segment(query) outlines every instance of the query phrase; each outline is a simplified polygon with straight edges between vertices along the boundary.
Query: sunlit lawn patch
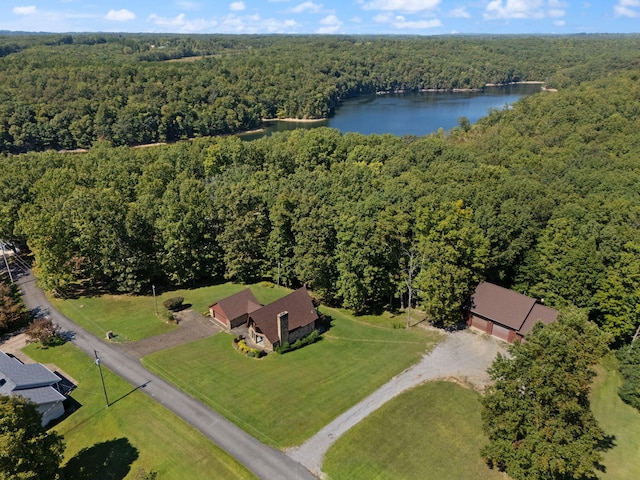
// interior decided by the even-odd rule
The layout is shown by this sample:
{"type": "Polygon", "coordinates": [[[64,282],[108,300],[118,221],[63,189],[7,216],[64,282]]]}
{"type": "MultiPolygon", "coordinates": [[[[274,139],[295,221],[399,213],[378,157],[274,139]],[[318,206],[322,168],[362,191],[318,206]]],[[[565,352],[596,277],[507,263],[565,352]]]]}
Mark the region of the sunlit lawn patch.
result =
{"type": "Polygon", "coordinates": [[[440,335],[420,328],[400,329],[384,328],[357,321],[344,312],[323,308],[322,310],[333,317],[333,326],[317,343],[283,355],[271,354],[260,360],[251,359],[238,354],[232,347],[231,336],[224,334],[149,355],[142,360],[145,366],[211,406],[262,441],[280,448],[300,444],[336,417],[415,362],[440,339],[440,335]]]}
{"type": "Polygon", "coordinates": [[[614,447],[605,452],[603,463],[606,468],[606,472],[599,474],[605,480],[620,480],[640,478],[640,413],[622,401],[618,396],[617,391],[623,381],[617,369],[617,361],[614,356],[610,354],[598,368],[598,375],[593,383],[591,399],[592,409],[600,425],[608,435],[613,435],[614,447]]]}
{"type": "Polygon", "coordinates": [[[66,444],[65,459],[65,478],[88,478],[91,471],[96,474],[90,478],[103,478],[104,468],[109,468],[110,474],[126,474],[117,478],[136,479],[143,472],[156,471],[161,479],[232,478],[254,478],[252,474],[190,426],[160,405],[103,367],[106,389],[111,405],[107,408],[97,368],[92,359],[68,343],[61,346],[42,350],[31,344],[24,351],[35,360],[44,363],[54,363],[78,382],[77,389],[73,391],[72,398],[81,405],[53,428],[64,436],[66,444]],[[84,476],[73,476],[79,471],[84,471],[84,476]]]}
{"type": "Polygon", "coordinates": [[[334,444],[327,453],[322,470],[331,478],[356,480],[383,479],[406,479],[431,478],[441,480],[477,479],[482,480],[505,479],[504,475],[488,468],[480,455],[479,450],[485,442],[481,427],[479,395],[474,391],[449,382],[428,382],[396,397],[351,429],[334,444]]]}
{"type": "MultiPolygon", "coordinates": [[[[134,341],[164,333],[177,328],[175,324],[167,322],[162,302],[172,297],[180,296],[184,298],[184,305],[201,313],[206,313],[209,305],[246,287],[238,284],[227,283],[200,288],[163,291],[157,288],[155,301],[152,294],[145,296],[119,295],[107,295],[64,300],[51,299],[56,308],[80,325],[95,335],[103,338],[108,330],[116,334],[114,341],[119,342],[134,341]],[[156,317],[156,306],[158,313],[156,317]]],[[[258,300],[264,304],[285,295],[289,290],[269,284],[258,284],[251,287],[258,300]]]]}

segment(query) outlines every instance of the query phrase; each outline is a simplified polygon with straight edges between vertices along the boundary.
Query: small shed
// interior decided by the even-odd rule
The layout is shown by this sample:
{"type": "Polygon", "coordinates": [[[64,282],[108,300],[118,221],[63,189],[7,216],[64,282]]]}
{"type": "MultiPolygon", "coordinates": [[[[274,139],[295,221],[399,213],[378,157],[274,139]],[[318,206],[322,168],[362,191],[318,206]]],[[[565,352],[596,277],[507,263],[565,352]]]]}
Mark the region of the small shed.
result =
{"type": "Polygon", "coordinates": [[[228,330],[242,326],[247,324],[249,314],[261,308],[260,304],[250,289],[246,289],[223,299],[209,306],[210,317],[224,326],[228,330]]]}
{"type": "Polygon", "coordinates": [[[517,340],[522,340],[538,321],[548,324],[557,320],[558,311],[544,305],[535,299],[506,288],[487,282],[482,282],[477,287],[466,305],[467,315],[467,322],[469,326],[511,343],[517,340]]]}

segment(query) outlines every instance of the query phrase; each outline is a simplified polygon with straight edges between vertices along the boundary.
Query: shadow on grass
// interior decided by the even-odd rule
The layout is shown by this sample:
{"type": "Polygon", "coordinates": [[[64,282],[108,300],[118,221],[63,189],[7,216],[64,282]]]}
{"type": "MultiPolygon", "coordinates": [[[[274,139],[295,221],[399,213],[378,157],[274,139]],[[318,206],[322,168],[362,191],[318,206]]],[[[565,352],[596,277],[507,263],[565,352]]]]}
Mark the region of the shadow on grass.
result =
{"type": "Polygon", "coordinates": [[[119,438],[95,444],[78,452],[62,469],[62,478],[66,480],[121,480],[125,478],[131,469],[131,465],[139,456],[138,450],[131,444],[127,438],[119,438]]]}
{"type": "MultiPolygon", "coordinates": [[[[617,445],[616,443],[616,439],[615,435],[605,435],[598,443],[596,449],[601,452],[605,452],[613,448],[617,445]]],[[[606,466],[599,462],[596,465],[596,470],[606,474],[606,466]]]]}
{"type": "Polygon", "coordinates": [[[109,406],[111,406],[127,397],[138,390],[147,386],[150,382],[151,381],[148,381],[134,388],[128,392],[121,396],[115,400],[109,402],[109,406]]]}

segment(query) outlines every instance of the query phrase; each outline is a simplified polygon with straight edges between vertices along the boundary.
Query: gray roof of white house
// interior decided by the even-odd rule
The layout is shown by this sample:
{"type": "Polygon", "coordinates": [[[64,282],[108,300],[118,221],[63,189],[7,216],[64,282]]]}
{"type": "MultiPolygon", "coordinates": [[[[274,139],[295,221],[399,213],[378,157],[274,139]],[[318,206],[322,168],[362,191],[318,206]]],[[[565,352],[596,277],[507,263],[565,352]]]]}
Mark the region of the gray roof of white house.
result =
{"type": "Polygon", "coordinates": [[[12,392],[17,395],[19,395],[30,400],[38,405],[56,402],[65,400],[64,396],[52,387],[49,386],[45,387],[40,387],[21,390],[12,392]]]}
{"type": "Polygon", "coordinates": [[[5,353],[0,351],[0,379],[5,378],[15,385],[14,390],[46,386],[50,386],[59,382],[60,378],[41,364],[24,364],[15,358],[10,356],[5,353]]]}
{"type": "Polygon", "coordinates": [[[15,394],[26,398],[39,405],[65,400],[65,397],[53,387],[60,381],[60,377],[52,372],[42,364],[24,364],[17,359],[6,354],[0,351],[0,394],[7,395],[15,394]]]}

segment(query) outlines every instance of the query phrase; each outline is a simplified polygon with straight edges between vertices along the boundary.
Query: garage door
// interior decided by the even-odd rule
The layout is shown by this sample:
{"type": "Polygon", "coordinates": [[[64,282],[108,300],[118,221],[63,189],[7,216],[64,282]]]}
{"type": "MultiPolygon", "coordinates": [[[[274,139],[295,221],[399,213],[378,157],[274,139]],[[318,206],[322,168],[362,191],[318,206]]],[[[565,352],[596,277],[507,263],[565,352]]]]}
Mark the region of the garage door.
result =
{"type": "Polygon", "coordinates": [[[483,319],[473,316],[471,319],[471,326],[480,330],[484,332],[488,332],[488,326],[489,322],[483,319]]]}
{"type": "Polygon", "coordinates": [[[506,328],[499,325],[494,324],[493,326],[492,335],[503,340],[508,341],[509,339],[509,334],[510,330],[506,328]]]}

